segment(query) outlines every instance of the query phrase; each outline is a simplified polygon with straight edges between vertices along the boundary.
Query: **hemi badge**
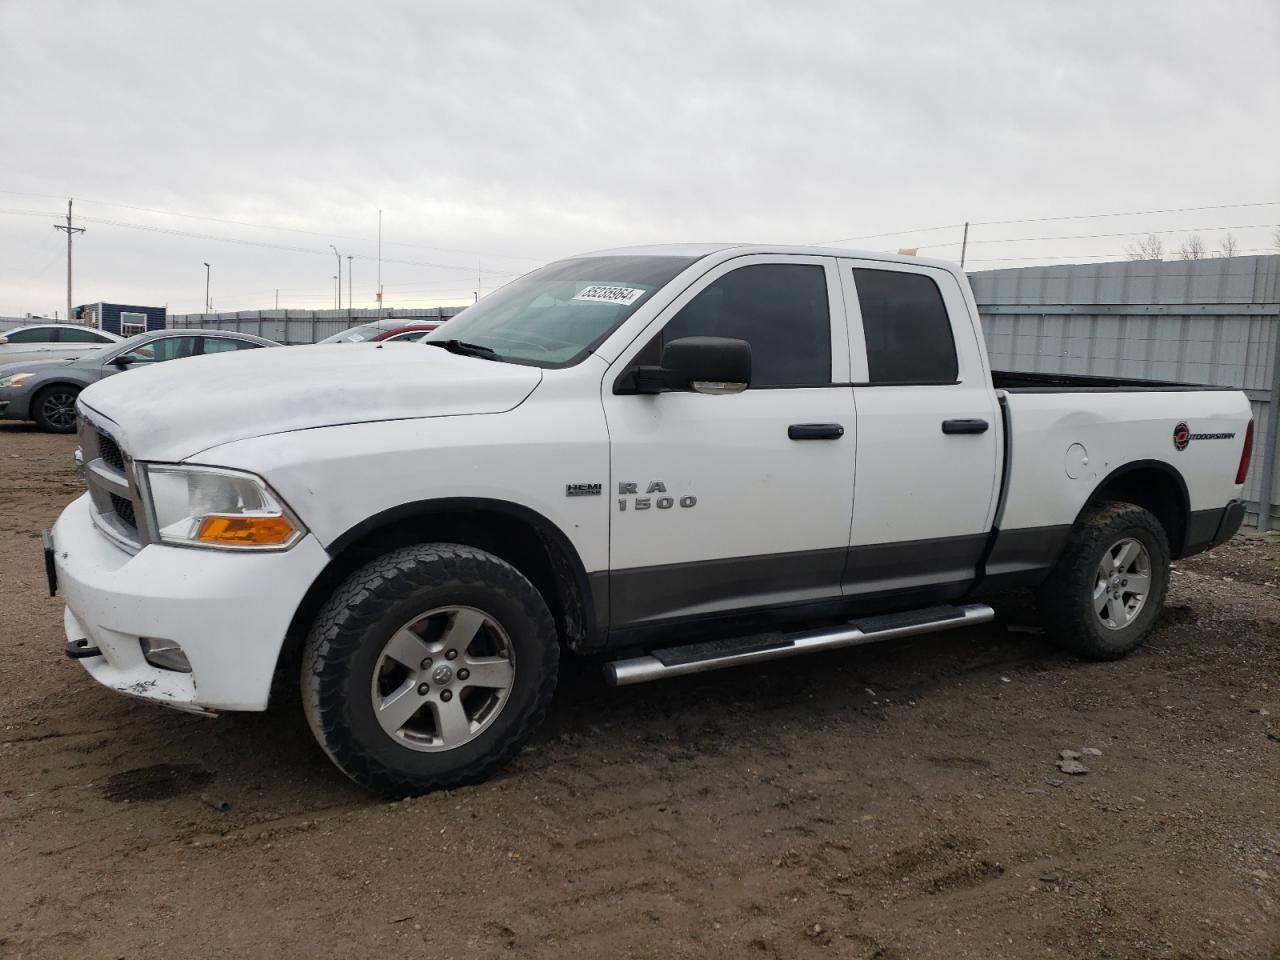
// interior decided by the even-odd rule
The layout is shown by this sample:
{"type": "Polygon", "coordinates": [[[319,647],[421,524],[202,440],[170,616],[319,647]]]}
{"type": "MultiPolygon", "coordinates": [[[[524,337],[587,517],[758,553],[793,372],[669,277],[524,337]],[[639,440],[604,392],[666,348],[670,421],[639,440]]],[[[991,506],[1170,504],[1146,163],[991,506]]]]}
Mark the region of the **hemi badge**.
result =
{"type": "Polygon", "coordinates": [[[600,496],[602,493],[602,483],[570,483],[566,485],[566,497],[591,496],[600,496]]]}

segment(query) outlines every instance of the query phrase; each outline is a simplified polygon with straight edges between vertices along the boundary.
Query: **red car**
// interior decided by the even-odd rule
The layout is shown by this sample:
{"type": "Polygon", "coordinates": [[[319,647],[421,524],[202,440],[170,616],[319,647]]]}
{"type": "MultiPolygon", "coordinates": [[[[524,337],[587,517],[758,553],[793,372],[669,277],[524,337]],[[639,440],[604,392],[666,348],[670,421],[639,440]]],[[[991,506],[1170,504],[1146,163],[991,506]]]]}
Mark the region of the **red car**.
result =
{"type": "Polygon", "coordinates": [[[398,340],[411,342],[420,339],[426,334],[439,326],[440,322],[398,323],[393,320],[384,318],[359,326],[347,329],[318,341],[320,343],[353,343],[398,340]]]}
{"type": "Polygon", "coordinates": [[[422,340],[426,334],[436,329],[440,325],[436,323],[416,323],[402,326],[381,333],[373,337],[371,341],[378,342],[400,341],[405,342],[416,342],[422,340]]]}

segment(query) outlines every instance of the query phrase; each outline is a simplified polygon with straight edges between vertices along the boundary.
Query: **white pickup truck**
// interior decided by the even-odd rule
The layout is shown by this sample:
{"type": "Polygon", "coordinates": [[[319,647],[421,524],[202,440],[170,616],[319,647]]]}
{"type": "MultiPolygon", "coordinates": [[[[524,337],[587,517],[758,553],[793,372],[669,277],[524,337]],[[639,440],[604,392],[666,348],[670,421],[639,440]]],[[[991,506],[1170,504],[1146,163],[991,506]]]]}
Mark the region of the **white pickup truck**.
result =
{"type": "Polygon", "coordinates": [[[598,658],[612,683],[625,684],[978,623],[994,616],[980,598],[1013,584],[1036,587],[1047,634],[1089,658],[1118,658],[1143,641],[1165,600],[1170,560],[1213,547],[1238,530],[1252,435],[1249,403],[1240,391],[1157,383],[991,372],[967,277],[950,263],[823,248],[681,245],[593,253],[547,265],[491,294],[418,344],[296,347],[181,360],[92,385],[80,397],[80,455],[89,491],[66,508],[45,542],[50,585],[64,594],[67,649],[98,681],[120,692],[196,712],[265,710],[276,678],[298,677],[309,725],[338,768],[369,789],[395,796],[478,781],[513,756],[547,710],[563,652],[598,658]]]}

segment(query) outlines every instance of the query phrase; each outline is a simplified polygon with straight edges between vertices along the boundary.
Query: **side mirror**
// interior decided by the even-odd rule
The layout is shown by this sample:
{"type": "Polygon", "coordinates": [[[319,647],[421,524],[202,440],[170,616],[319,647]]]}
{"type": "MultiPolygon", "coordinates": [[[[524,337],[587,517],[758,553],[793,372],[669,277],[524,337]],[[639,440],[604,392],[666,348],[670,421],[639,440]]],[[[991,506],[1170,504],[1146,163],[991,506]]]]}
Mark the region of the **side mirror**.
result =
{"type": "Polygon", "coordinates": [[[671,341],[664,346],[659,367],[637,367],[630,392],[652,394],[663,390],[688,391],[714,395],[734,394],[744,391],[751,383],[751,344],[739,339],[715,337],[688,337],[671,341]]]}
{"type": "Polygon", "coordinates": [[[4,336],[0,336],[0,345],[4,345],[9,343],[9,339],[4,336]]]}
{"type": "Polygon", "coordinates": [[[130,366],[130,362],[127,358],[127,355],[120,355],[110,360],[110,364],[122,370],[126,369],[130,366]]]}

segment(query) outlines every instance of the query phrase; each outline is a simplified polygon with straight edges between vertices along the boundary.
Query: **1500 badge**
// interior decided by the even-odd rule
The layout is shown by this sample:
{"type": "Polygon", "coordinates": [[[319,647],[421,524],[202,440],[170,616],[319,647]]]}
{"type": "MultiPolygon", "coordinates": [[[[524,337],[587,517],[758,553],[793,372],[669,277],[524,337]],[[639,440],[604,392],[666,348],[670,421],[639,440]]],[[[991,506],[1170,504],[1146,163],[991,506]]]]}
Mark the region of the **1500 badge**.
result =
{"type": "MultiPolygon", "coordinates": [[[[619,482],[618,487],[618,504],[620,512],[626,512],[630,501],[633,510],[638,511],[654,508],[662,510],[673,508],[677,503],[676,499],[668,495],[665,483],[661,481],[650,481],[644,495],[639,494],[639,484],[635,482],[619,482]]],[[[680,508],[691,508],[697,505],[697,496],[685,495],[677,499],[680,508]]]]}

